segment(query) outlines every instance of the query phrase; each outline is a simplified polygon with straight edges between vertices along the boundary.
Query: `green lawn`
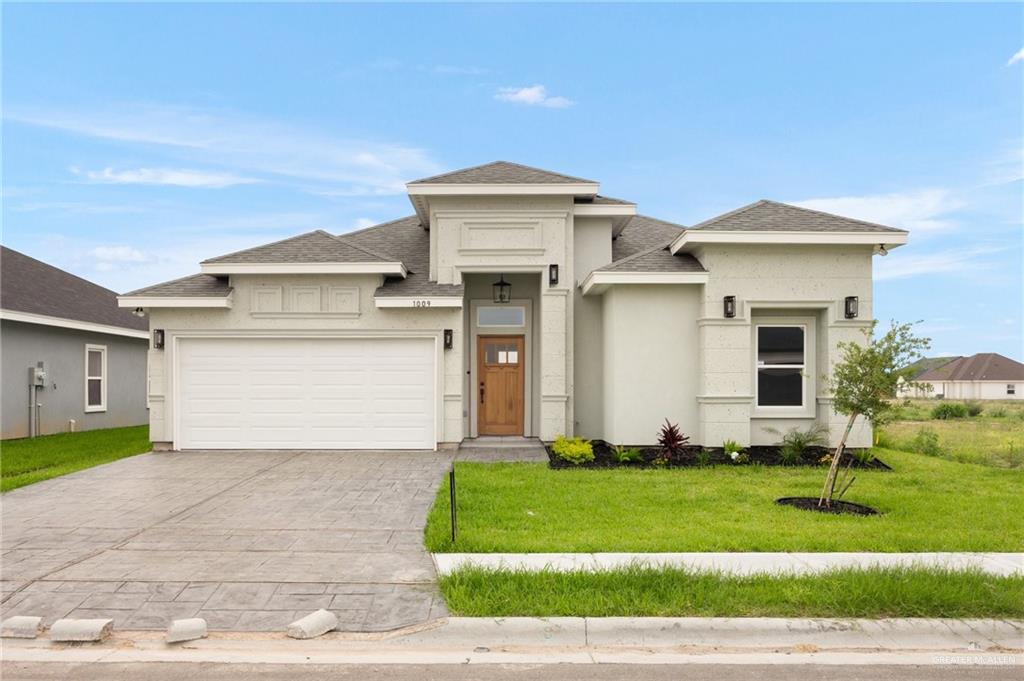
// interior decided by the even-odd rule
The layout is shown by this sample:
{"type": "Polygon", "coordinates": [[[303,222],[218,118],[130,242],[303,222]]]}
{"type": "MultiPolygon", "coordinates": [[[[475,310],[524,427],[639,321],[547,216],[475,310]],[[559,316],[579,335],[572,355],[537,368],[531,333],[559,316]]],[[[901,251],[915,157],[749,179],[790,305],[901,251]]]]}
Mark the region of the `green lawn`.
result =
{"type": "Polygon", "coordinates": [[[860,471],[846,499],[878,508],[884,515],[872,517],[834,516],[778,506],[772,502],[781,496],[818,496],[825,473],[824,468],[739,466],[664,470],[553,470],[542,464],[457,463],[459,539],[454,546],[450,541],[447,482],[439,491],[429,517],[425,535],[426,545],[433,552],[534,552],[881,551],[1022,551],[1024,544],[1024,471],[964,464],[903,452],[877,449],[876,454],[895,471],[860,471]]]}
{"type": "Polygon", "coordinates": [[[151,450],[147,425],[43,436],[32,439],[9,440],[0,444],[0,491],[4,492],[20,487],[151,450]]]}
{"type": "Polygon", "coordinates": [[[440,587],[453,616],[560,616],[839,617],[917,617],[1024,618],[1024,577],[996,577],[976,572],[911,569],[844,570],[810,576],[727,576],[670,569],[631,568],[599,573],[528,573],[467,568],[440,579],[440,587]]]}

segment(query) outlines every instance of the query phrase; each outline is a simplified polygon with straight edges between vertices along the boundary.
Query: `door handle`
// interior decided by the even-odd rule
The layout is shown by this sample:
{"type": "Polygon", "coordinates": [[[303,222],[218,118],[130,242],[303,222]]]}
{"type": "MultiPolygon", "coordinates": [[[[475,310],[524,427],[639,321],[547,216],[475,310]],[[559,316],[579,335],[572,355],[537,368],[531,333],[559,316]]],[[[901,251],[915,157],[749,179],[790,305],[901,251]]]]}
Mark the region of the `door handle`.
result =
{"type": "Polygon", "coordinates": [[[480,399],[480,403],[483,404],[484,402],[485,392],[484,383],[480,383],[479,388],[480,399]]]}

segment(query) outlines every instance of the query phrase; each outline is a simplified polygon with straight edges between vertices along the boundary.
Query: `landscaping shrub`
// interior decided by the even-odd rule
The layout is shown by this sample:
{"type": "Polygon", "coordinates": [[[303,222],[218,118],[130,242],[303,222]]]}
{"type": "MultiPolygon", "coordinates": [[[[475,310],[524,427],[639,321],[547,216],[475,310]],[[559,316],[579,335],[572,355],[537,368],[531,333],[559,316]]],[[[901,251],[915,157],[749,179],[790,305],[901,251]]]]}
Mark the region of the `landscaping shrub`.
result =
{"type": "Polygon", "coordinates": [[[1008,412],[1005,408],[1001,406],[997,406],[988,410],[986,413],[991,417],[998,418],[1002,418],[1006,417],[1008,412]]]}
{"type": "Polygon", "coordinates": [[[808,453],[809,449],[813,447],[828,447],[829,429],[821,424],[815,424],[804,430],[794,427],[783,433],[773,427],[767,431],[782,436],[779,445],[780,459],[784,465],[794,465],[800,463],[808,453]]]}
{"type": "Polygon", "coordinates": [[[661,450],[659,457],[653,462],[658,465],[666,465],[677,460],[682,456],[685,446],[689,442],[689,438],[682,433],[677,424],[671,424],[667,418],[660,431],[658,440],[661,450]]]}
{"type": "Polygon", "coordinates": [[[706,449],[701,449],[696,455],[696,462],[698,466],[702,468],[711,466],[712,461],[712,456],[710,451],[706,449]]]}
{"type": "Polygon", "coordinates": [[[957,418],[966,418],[968,415],[967,407],[962,403],[948,402],[944,402],[935,406],[932,410],[931,415],[933,419],[945,420],[957,418]]]}
{"type": "Polygon", "coordinates": [[[723,448],[725,455],[729,457],[735,464],[744,464],[749,463],[749,456],[739,444],[732,440],[726,440],[723,444],[723,448]]]}
{"type": "Polygon", "coordinates": [[[941,452],[939,444],[939,437],[936,432],[928,428],[923,428],[918,431],[911,444],[912,450],[918,453],[930,456],[939,456],[941,452]]]}
{"type": "Polygon", "coordinates": [[[641,463],[643,459],[642,451],[638,448],[626,448],[621,445],[615,445],[612,450],[612,454],[616,462],[620,464],[635,463],[641,463]]]}
{"type": "Polygon", "coordinates": [[[980,415],[983,411],[983,406],[980,402],[974,401],[969,401],[964,404],[967,413],[969,417],[976,417],[980,415]]]}
{"type": "Polygon", "coordinates": [[[581,437],[567,438],[563,435],[559,435],[551,447],[556,456],[576,465],[592,462],[595,459],[591,442],[583,439],[581,437]]]}

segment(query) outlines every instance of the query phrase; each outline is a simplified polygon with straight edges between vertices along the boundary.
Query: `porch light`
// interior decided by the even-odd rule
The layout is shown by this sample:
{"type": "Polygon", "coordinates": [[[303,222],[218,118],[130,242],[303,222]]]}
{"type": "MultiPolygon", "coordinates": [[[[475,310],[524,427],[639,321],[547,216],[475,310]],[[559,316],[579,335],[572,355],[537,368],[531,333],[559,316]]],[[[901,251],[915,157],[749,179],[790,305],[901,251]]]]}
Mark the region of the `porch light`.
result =
{"type": "Polygon", "coordinates": [[[165,333],[163,329],[153,329],[153,336],[152,340],[154,349],[163,349],[165,341],[165,333]]]}
{"type": "Polygon", "coordinates": [[[133,311],[134,315],[141,318],[145,316],[145,312],[143,308],[141,307],[136,307],[133,311]]]}
{"type": "Polygon", "coordinates": [[[444,349],[447,350],[453,349],[453,329],[443,329],[443,341],[444,349]]]}
{"type": "Polygon", "coordinates": [[[849,296],[845,298],[844,313],[846,319],[852,319],[858,317],[859,307],[858,296],[849,296]]]}
{"type": "Polygon", "coordinates": [[[549,264],[549,285],[553,286],[558,284],[559,278],[559,264],[549,264]]]}
{"type": "Polygon", "coordinates": [[[723,300],[724,306],[723,312],[725,318],[734,318],[736,315],[736,296],[725,296],[723,300]]]}
{"type": "Polygon", "coordinates": [[[499,282],[495,282],[492,286],[493,299],[493,303],[504,304],[511,302],[511,285],[507,282],[505,282],[502,274],[499,282]]]}

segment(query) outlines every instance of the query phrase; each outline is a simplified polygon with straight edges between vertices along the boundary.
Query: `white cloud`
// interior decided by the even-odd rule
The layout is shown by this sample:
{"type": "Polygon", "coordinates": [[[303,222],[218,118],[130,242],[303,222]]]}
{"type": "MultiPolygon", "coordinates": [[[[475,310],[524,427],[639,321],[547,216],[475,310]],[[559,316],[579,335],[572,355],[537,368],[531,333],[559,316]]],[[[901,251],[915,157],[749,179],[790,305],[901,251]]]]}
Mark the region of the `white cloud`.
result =
{"type": "Polygon", "coordinates": [[[530,106],[538,106],[550,108],[566,108],[571,106],[575,103],[568,98],[557,96],[549,96],[544,85],[537,84],[529,87],[501,87],[495,96],[496,100],[530,106]]]}
{"type": "Polygon", "coordinates": [[[92,182],[111,184],[169,185],[194,188],[223,188],[237,185],[257,183],[257,179],[244,177],[230,173],[224,173],[185,169],[155,168],[142,168],[123,170],[118,170],[108,167],[101,170],[83,172],[72,169],[75,173],[83,176],[92,182]]]}
{"type": "Polygon", "coordinates": [[[268,181],[284,178],[322,184],[334,190],[350,192],[354,195],[400,194],[406,181],[440,172],[439,166],[420,148],[374,140],[344,138],[270,120],[256,118],[232,112],[203,110],[178,107],[122,103],[107,109],[90,111],[20,111],[4,112],[7,120],[115,142],[154,147],[177,159],[229,168],[237,175],[268,181]]]}
{"type": "Polygon", "coordinates": [[[1024,48],[1015,53],[1007,62],[1006,66],[1010,66],[1018,62],[1024,61],[1024,48]]]}
{"type": "Polygon", "coordinates": [[[979,266],[977,261],[988,255],[1001,252],[1003,248],[978,246],[974,248],[954,249],[932,253],[916,255],[912,254],[904,255],[897,251],[883,258],[875,259],[874,281],[880,281],[909,278],[924,275],[934,275],[948,273],[958,273],[971,275],[972,280],[975,280],[974,274],[979,266]]]}
{"type": "Polygon", "coordinates": [[[956,223],[947,216],[964,207],[967,203],[954,197],[948,189],[934,188],[899,193],[812,199],[792,202],[794,205],[885,225],[923,233],[946,231],[956,228],[956,223]]]}
{"type": "Polygon", "coordinates": [[[95,269],[103,272],[114,270],[117,266],[132,265],[151,262],[153,258],[140,250],[129,246],[98,246],[90,250],[89,254],[95,261],[95,269]]]}

